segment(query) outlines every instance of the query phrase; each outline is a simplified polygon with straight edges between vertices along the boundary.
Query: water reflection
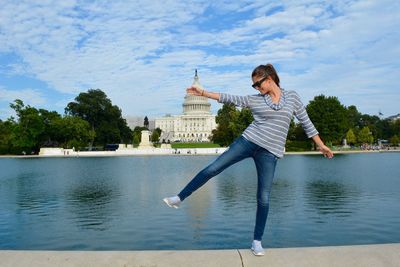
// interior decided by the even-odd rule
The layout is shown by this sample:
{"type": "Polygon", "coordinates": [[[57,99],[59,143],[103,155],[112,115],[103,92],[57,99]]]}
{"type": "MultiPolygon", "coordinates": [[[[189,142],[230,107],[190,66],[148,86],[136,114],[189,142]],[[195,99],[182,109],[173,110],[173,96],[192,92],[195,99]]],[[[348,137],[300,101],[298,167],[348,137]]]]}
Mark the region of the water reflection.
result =
{"type": "MultiPolygon", "coordinates": [[[[257,177],[253,160],[243,161],[229,168],[209,182],[199,191],[194,194],[177,210],[166,207],[161,199],[181,189],[198,171],[215,158],[204,156],[181,157],[150,156],[145,157],[81,158],[43,158],[32,160],[0,160],[0,177],[0,249],[58,249],[109,250],[246,248],[251,240],[255,218],[257,177]]],[[[292,156],[279,161],[271,194],[271,205],[265,236],[267,246],[272,247],[336,245],[350,245],[358,243],[389,243],[400,242],[399,224],[400,220],[400,189],[399,184],[400,170],[395,163],[399,162],[400,152],[341,156],[328,161],[322,157],[292,156]]]]}
{"type": "Polygon", "coordinates": [[[43,188],[42,183],[47,180],[41,175],[37,173],[24,173],[26,174],[21,174],[16,177],[16,203],[19,208],[18,213],[28,212],[29,214],[45,217],[51,214],[50,210],[57,208],[58,204],[57,196],[55,192],[52,192],[51,188],[43,188]]]}
{"type": "Polygon", "coordinates": [[[254,163],[252,159],[246,159],[230,167],[213,179],[216,179],[217,187],[217,195],[220,201],[222,201],[224,210],[232,212],[232,207],[236,207],[240,206],[243,207],[243,203],[255,203],[256,199],[257,176],[255,167],[254,163]]]}
{"type": "Polygon", "coordinates": [[[118,196],[116,188],[110,184],[100,180],[96,180],[91,183],[75,184],[67,194],[67,202],[70,211],[74,216],[73,220],[80,228],[103,231],[108,229],[112,226],[111,222],[113,219],[113,209],[112,204],[118,196]]]}
{"type": "MultiPolygon", "coordinates": [[[[256,203],[257,181],[257,175],[253,160],[249,159],[234,165],[218,176],[216,177],[218,186],[217,189],[218,200],[223,202],[226,209],[232,211],[231,208],[236,206],[237,208],[243,207],[243,203],[247,203],[251,204],[246,207],[255,207],[256,203]]],[[[270,202],[274,207],[275,211],[292,206],[297,194],[295,184],[289,179],[282,177],[278,173],[274,179],[270,198],[270,202]]]]}
{"type": "Polygon", "coordinates": [[[271,206],[272,209],[273,207],[274,212],[281,212],[285,210],[287,210],[291,207],[293,207],[295,202],[296,196],[296,189],[292,183],[288,180],[277,178],[273,183],[270,200],[271,206]]]}
{"type": "Polygon", "coordinates": [[[201,189],[193,194],[190,200],[185,203],[187,205],[186,209],[186,213],[188,221],[188,226],[192,229],[193,233],[193,237],[194,241],[200,240],[203,235],[204,228],[207,227],[206,223],[209,219],[209,216],[212,203],[212,199],[214,183],[210,183],[206,185],[208,188],[201,189]]]}
{"type": "Polygon", "coordinates": [[[236,180],[235,177],[230,177],[226,179],[222,179],[225,181],[218,186],[218,194],[220,194],[220,199],[228,204],[234,204],[237,200],[238,195],[240,194],[240,190],[239,185],[236,180]]]}
{"type": "Polygon", "coordinates": [[[307,182],[305,188],[305,193],[306,203],[310,209],[311,208],[316,211],[321,215],[334,215],[344,217],[350,216],[354,211],[354,207],[351,207],[350,202],[354,201],[357,195],[356,191],[347,187],[343,184],[336,181],[317,180],[307,182]]]}

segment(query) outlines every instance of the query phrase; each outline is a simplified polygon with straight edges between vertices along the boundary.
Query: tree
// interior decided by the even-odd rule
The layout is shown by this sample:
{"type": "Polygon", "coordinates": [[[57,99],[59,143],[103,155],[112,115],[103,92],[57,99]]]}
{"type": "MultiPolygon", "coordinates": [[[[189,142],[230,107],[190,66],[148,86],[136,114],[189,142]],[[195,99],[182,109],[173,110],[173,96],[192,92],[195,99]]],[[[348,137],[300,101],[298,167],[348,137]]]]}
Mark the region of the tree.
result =
{"type": "Polygon", "coordinates": [[[151,142],[156,143],[158,143],[161,135],[162,130],[159,128],[155,128],[157,129],[153,130],[151,137],[151,142]]]}
{"type": "Polygon", "coordinates": [[[391,145],[395,146],[399,146],[400,140],[400,138],[396,135],[394,135],[394,136],[390,138],[390,141],[391,145]]]}
{"type": "Polygon", "coordinates": [[[347,106],[346,114],[347,112],[346,118],[347,116],[347,125],[348,129],[353,129],[357,127],[360,127],[360,119],[362,115],[362,114],[358,112],[357,108],[353,105],[352,105],[348,107],[347,106]]]}
{"type": "Polygon", "coordinates": [[[95,137],[95,132],[91,129],[90,124],[86,121],[78,117],[70,116],[65,116],[55,122],[55,128],[60,129],[58,132],[57,139],[61,146],[65,148],[72,148],[79,149],[83,148],[87,146],[92,142],[95,137]]]}
{"type": "Polygon", "coordinates": [[[43,133],[45,129],[45,126],[43,121],[38,110],[30,106],[25,106],[22,100],[17,99],[9,106],[14,109],[18,117],[17,124],[13,127],[13,131],[12,146],[19,152],[31,153],[32,152],[38,152],[40,147],[40,137],[43,133]]]}
{"type": "Polygon", "coordinates": [[[377,122],[376,126],[377,132],[377,139],[389,139],[394,134],[392,131],[392,123],[389,119],[385,119],[381,120],[381,119],[377,122]]]}
{"type": "Polygon", "coordinates": [[[138,145],[140,143],[141,139],[141,131],[145,130],[149,130],[145,127],[136,126],[133,131],[132,137],[133,135],[133,141],[132,141],[134,145],[138,145]]]}
{"type": "Polygon", "coordinates": [[[232,143],[237,136],[237,129],[231,129],[235,127],[234,122],[238,116],[238,112],[233,104],[224,104],[220,110],[219,108],[216,118],[216,123],[218,124],[217,128],[212,131],[212,136],[211,140],[215,143],[219,144],[221,146],[227,146],[232,143]]]}
{"type": "Polygon", "coordinates": [[[133,134],[133,137],[132,142],[134,145],[138,145],[140,143],[141,139],[141,137],[135,134],[133,134]]]}
{"type": "Polygon", "coordinates": [[[397,120],[391,121],[389,124],[389,136],[393,136],[395,135],[400,136],[400,121],[399,119],[397,120]]]}
{"type": "Polygon", "coordinates": [[[234,132],[237,137],[251,124],[254,119],[250,109],[248,108],[242,108],[239,113],[238,117],[237,118],[237,124],[234,132]]]}
{"type": "Polygon", "coordinates": [[[356,136],[353,131],[352,129],[349,129],[346,134],[346,139],[348,144],[354,145],[356,142],[356,136]]]}
{"type": "Polygon", "coordinates": [[[0,122],[0,153],[11,153],[15,154],[26,153],[37,153],[41,147],[53,147],[58,146],[67,147],[76,147],[87,146],[88,142],[94,138],[94,133],[91,129],[89,123],[78,117],[63,117],[55,111],[48,111],[44,109],[37,109],[33,107],[24,105],[23,101],[18,99],[9,105],[15,110],[17,117],[16,121],[12,118],[5,122],[0,122]]]}
{"type": "Polygon", "coordinates": [[[370,127],[364,126],[360,131],[358,135],[358,139],[359,143],[364,144],[372,144],[374,139],[373,138],[372,134],[369,128],[370,127]]]}
{"type": "Polygon", "coordinates": [[[368,127],[374,139],[377,139],[381,137],[382,136],[382,132],[378,127],[379,122],[381,121],[379,117],[374,115],[373,116],[366,114],[362,114],[360,118],[360,129],[362,129],[364,127],[368,127]]]}
{"type": "Polygon", "coordinates": [[[40,146],[43,147],[58,147],[60,144],[59,140],[60,141],[57,137],[64,129],[62,128],[58,128],[56,123],[62,119],[61,115],[54,111],[51,112],[44,109],[39,109],[39,113],[42,119],[44,125],[44,129],[41,135],[40,136],[40,146]]]}
{"type": "Polygon", "coordinates": [[[308,151],[312,149],[313,144],[306,134],[300,123],[295,123],[293,119],[292,119],[289,127],[287,139],[285,146],[286,151],[308,151]]]}
{"type": "Polygon", "coordinates": [[[321,137],[326,143],[341,144],[342,139],[345,135],[345,131],[348,129],[348,124],[346,116],[347,112],[345,107],[341,104],[337,98],[332,96],[326,97],[323,95],[318,95],[307,105],[306,109],[308,113],[310,118],[319,132],[321,137]]]}
{"type": "Polygon", "coordinates": [[[0,154],[9,154],[13,153],[13,148],[12,144],[13,134],[14,130],[13,129],[15,126],[15,122],[11,119],[4,121],[4,122],[0,120],[0,154]]]}
{"type": "Polygon", "coordinates": [[[113,105],[111,101],[101,89],[91,89],[86,93],[81,93],[75,98],[75,102],[70,102],[65,109],[65,114],[79,117],[87,121],[90,125],[92,130],[96,133],[93,141],[93,145],[97,145],[104,146],[110,143],[130,143],[132,136],[132,132],[127,125],[126,120],[122,118],[122,112],[117,106],[113,105]]]}
{"type": "Polygon", "coordinates": [[[216,121],[218,125],[216,129],[212,133],[211,141],[220,145],[221,146],[227,146],[231,144],[235,139],[241,135],[241,134],[248,126],[253,120],[252,112],[247,108],[243,108],[240,110],[236,109],[235,105],[231,104],[224,104],[218,112],[216,117],[216,121]]]}

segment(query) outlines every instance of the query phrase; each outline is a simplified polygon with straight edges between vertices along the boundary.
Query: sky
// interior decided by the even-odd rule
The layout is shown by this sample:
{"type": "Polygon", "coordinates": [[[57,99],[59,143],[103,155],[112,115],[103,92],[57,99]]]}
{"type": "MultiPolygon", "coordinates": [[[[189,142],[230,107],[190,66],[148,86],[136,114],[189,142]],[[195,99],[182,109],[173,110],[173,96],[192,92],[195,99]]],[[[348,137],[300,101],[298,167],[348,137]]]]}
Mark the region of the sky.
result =
{"type": "MultiPolygon", "coordinates": [[[[251,72],[258,65],[272,63],[278,71],[282,88],[298,91],[305,105],[317,95],[336,96],[344,106],[355,105],[362,114],[377,115],[381,113],[386,117],[400,113],[400,1],[380,0],[355,1],[351,0],[325,1],[302,0],[268,1],[262,0],[240,1],[199,1],[195,0],[181,1],[168,0],[100,1],[0,0],[0,119],[4,120],[15,115],[9,105],[16,99],[22,99],[26,105],[64,113],[64,108],[82,92],[86,92],[90,89],[101,89],[122,111],[123,116],[147,116],[152,119],[168,114],[181,115],[186,88],[192,84],[194,73],[197,68],[201,84],[206,90],[241,95],[257,94],[251,86],[251,72]]],[[[214,101],[211,109],[215,115],[221,104],[214,101]]]]}

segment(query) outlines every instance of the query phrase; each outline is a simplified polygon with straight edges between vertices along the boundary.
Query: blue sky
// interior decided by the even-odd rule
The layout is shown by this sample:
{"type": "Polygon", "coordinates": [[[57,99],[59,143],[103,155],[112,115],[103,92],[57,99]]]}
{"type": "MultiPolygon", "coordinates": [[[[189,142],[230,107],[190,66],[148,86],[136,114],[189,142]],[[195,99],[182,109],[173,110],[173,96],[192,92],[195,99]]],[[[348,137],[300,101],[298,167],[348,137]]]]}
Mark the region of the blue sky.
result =
{"type": "MultiPolygon", "coordinates": [[[[400,2],[383,0],[367,1],[316,1],[310,0],[266,1],[262,0],[242,1],[149,1],[145,0],[129,1],[77,1],[73,0],[53,1],[22,1],[0,0],[0,119],[6,119],[14,114],[8,105],[17,98],[34,107],[57,111],[62,114],[66,105],[80,93],[92,88],[102,89],[112,101],[122,109],[123,115],[158,117],[167,113],[180,115],[186,87],[193,82],[194,69],[198,69],[201,83],[207,90],[243,95],[256,93],[251,87],[250,75],[255,66],[268,63],[274,64],[281,78],[281,86],[286,89],[298,91],[306,105],[315,95],[337,96],[344,106],[354,105],[363,113],[374,115],[381,111],[385,117],[400,113],[400,44],[400,2]]],[[[221,106],[217,103],[212,103],[214,114],[221,106]]]]}

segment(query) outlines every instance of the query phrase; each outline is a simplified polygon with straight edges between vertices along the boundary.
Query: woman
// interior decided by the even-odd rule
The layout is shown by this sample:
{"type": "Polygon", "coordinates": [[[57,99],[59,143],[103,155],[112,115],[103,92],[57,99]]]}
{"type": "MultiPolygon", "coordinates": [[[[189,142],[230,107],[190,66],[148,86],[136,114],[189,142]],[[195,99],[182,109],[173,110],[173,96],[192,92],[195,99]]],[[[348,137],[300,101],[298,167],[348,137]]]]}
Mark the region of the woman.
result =
{"type": "Polygon", "coordinates": [[[232,103],[238,106],[250,108],[255,120],[244,130],[241,136],[234,141],[227,150],[208,166],[197,174],[177,196],[164,198],[164,202],[171,207],[178,208],[182,201],[203,185],[211,178],[233,164],[249,157],[253,158],[256,166],[258,179],[257,194],[257,204],[256,219],[254,231],[254,237],[251,248],[252,252],[257,256],[265,255],[261,243],[269,209],[269,200],[277,159],[283,156],[289,126],[293,115],[299,120],[308,137],[312,138],[325,157],[332,158],[334,154],[321,140],[302,103],[298,94],[294,91],[287,91],[280,87],[280,81],[277,73],[271,64],[257,66],[252,73],[253,88],[259,91],[258,95],[238,96],[221,93],[210,92],[194,86],[187,89],[188,94],[208,97],[222,103],[232,103]]]}

